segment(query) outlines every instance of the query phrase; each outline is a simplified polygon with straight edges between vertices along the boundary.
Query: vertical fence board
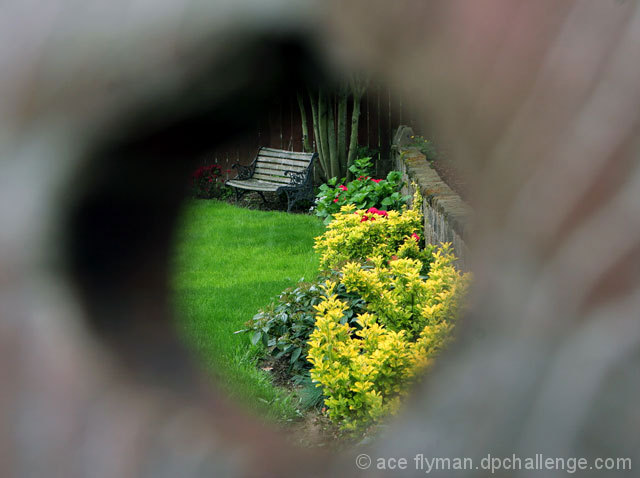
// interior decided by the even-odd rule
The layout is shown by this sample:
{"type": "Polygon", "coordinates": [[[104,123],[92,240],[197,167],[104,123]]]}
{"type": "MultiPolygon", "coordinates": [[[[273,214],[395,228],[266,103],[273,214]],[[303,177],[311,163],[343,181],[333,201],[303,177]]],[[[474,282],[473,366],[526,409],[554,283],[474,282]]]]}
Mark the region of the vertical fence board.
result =
{"type": "MultiPolygon", "coordinates": [[[[202,164],[217,163],[229,170],[234,163],[249,164],[253,159],[258,148],[264,146],[299,151],[303,150],[301,118],[295,91],[291,96],[274,101],[273,105],[265,116],[256,120],[255,127],[222,147],[212,152],[202,159],[202,164]]],[[[400,95],[394,96],[390,90],[377,84],[372,84],[362,99],[358,136],[358,143],[378,150],[377,161],[380,166],[379,173],[383,173],[389,162],[393,131],[403,118],[410,119],[412,114],[410,105],[400,95]]],[[[309,99],[305,93],[303,100],[306,108],[310,143],[315,148],[315,141],[309,99]]],[[[347,112],[347,145],[349,140],[352,110],[352,102],[349,101],[347,112]]],[[[334,118],[337,123],[337,104],[334,104],[334,118]]]]}

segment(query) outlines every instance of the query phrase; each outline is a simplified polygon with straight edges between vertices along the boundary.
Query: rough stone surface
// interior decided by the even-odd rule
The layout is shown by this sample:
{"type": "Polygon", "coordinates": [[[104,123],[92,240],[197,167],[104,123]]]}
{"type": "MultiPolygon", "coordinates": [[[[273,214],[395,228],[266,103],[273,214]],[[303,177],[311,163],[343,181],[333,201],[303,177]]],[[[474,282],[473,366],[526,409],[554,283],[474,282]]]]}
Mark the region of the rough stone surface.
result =
{"type": "Polygon", "coordinates": [[[403,189],[403,194],[414,195],[416,184],[423,197],[424,235],[427,242],[432,244],[451,243],[458,260],[457,265],[462,269],[466,269],[469,255],[467,241],[469,236],[472,210],[468,204],[443,181],[435,170],[431,168],[425,157],[417,148],[409,146],[408,140],[413,133],[412,129],[407,126],[400,126],[394,137],[394,157],[395,169],[401,171],[406,185],[403,189]]]}

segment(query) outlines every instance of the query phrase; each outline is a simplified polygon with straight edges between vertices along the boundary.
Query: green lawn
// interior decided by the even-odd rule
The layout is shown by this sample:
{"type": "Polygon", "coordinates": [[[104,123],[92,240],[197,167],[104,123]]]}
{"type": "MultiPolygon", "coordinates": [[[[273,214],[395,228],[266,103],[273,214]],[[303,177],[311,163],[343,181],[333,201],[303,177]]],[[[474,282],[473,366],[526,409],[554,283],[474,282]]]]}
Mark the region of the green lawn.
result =
{"type": "Polygon", "coordinates": [[[284,289],[293,286],[303,277],[308,280],[316,277],[318,262],[313,247],[313,238],[323,232],[324,228],[319,218],[305,215],[257,211],[238,208],[222,202],[203,200],[194,200],[187,203],[176,234],[173,282],[175,306],[181,331],[185,339],[200,356],[205,367],[219,376],[232,398],[244,401],[249,408],[263,412],[267,418],[279,420],[293,418],[296,414],[296,404],[289,394],[273,386],[267,373],[256,368],[256,350],[250,343],[248,334],[235,334],[256,312],[284,289]]]}

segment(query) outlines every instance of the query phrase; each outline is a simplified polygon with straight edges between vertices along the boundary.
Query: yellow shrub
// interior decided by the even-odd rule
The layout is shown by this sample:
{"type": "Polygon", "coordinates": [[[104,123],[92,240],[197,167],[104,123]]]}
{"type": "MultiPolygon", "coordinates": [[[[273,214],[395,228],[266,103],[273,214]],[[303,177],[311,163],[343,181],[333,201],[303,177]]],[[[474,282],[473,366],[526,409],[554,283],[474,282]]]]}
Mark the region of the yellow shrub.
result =
{"type": "Polygon", "coordinates": [[[317,305],[316,328],[310,337],[308,359],[312,365],[311,376],[323,389],[330,418],[348,429],[355,429],[365,426],[396,410],[413,377],[427,365],[450,338],[461,301],[470,278],[456,271],[452,264],[455,258],[447,244],[434,253],[428,278],[420,275],[422,264],[419,260],[406,258],[388,261],[381,256],[372,257],[373,268],[364,268],[354,261],[343,266],[341,281],[349,292],[356,292],[365,300],[367,312],[358,316],[359,329],[351,327],[342,320],[348,306],[333,293],[334,284],[327,289],[324,300],[317,305]]]}
{"type": "Polygon", "coordinates": [[[317,238],[314,247],[320,254],[320,266],[322,270],[326,270],[339,268],[348,261],[361,260],[375,256],[379,256],[388,260],[404,246],[403,252],[407,254],[414,252],[416,258],[420,258],[414,237],[421,235],[423,219],[420,209],[421,199],[417,194],[412,209],[403,208],[402,212],[394,211],[374,211],[356,210],[354,205],[343,206],[340,213],[336,214],[334,220],[329,224],[325,233],[317,238]]]}

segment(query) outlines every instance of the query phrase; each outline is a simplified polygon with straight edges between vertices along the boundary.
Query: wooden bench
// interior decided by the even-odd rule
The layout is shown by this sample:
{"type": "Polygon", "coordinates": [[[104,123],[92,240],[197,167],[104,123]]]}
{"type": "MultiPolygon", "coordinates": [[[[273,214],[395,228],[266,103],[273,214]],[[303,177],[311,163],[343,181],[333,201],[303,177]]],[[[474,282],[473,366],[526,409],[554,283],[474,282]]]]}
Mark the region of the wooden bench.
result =
{"type": "Polygon", "coordinates": [[[226,181],[226,185],[234,188],[237,202],[245,194],[250,191],[258,192],[266,204],[265,192],[286,193],[288,204],[287,212],[290,212],[294,204],[304,199],[313,200],[313,164],[318,153],[309,153],[297,152],[261,147],[250,166],[235,164],[231,167],[239,170],[236,178],[226,181]]]}

